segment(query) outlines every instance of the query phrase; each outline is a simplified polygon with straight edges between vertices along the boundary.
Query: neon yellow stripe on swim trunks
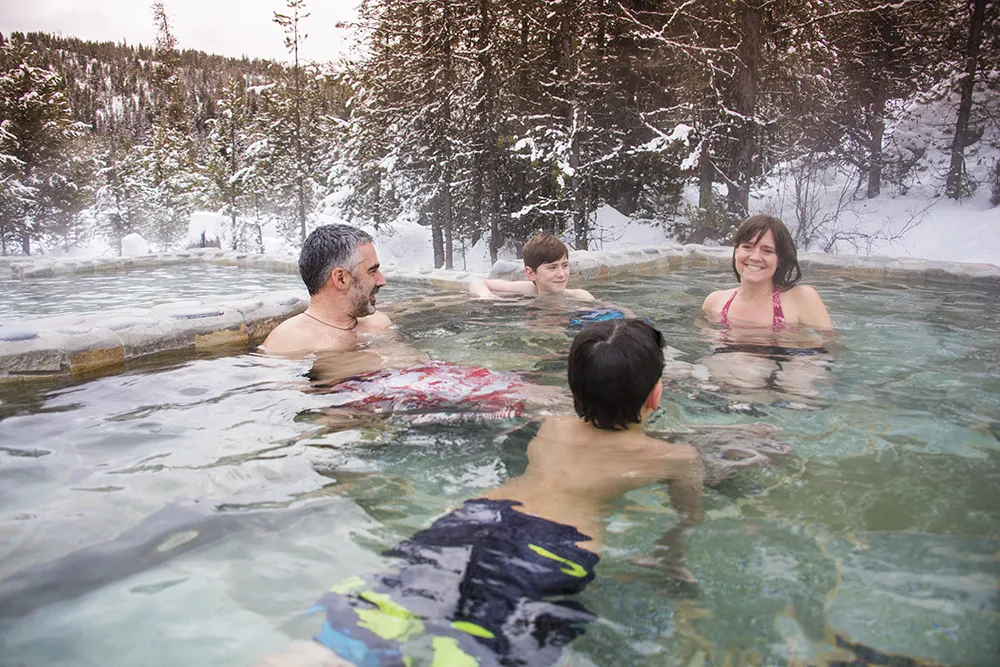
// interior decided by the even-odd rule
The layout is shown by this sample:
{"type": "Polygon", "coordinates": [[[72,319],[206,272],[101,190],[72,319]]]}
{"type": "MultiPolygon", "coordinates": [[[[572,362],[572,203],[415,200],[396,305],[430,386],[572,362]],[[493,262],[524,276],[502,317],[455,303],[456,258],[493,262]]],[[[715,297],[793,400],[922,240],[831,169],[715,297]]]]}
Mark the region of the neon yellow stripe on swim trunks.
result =
{"type": "Polygon", "coordinates": [[[539,546],[529,543],[528,547],[540,556],[559,562],[568,567],[560,568],[560,571],[571,576],[582,578],[587,576],[587,570],[582,566],[570,560],[561,557],[539,546]]]}
{"type": "Polygon", "coordinates": [[[474,623],[463,621],[455,621],[450,625],[454,628],[472,636],[490,639],[494,638],[495,634],[487,629],[474,623]]]}
{"type": "Polygon", "coordinates": [[[393,602],[388,595],[366,591],[359,594],[360,598],[375,605],[378,609],[367,609],[355,610],[360,620],[359,625],[384,639],[405,642],[423,633],[425,628],[419,616],[409,611],[397,603],[393,602]]]}
{"type": "Polygon", "coordinates": [[[433,656],[433,661],[430,667],[478,667],[479,661],[462,650],[459,646],[458,642],[455,638],[451,637],[434,636],[432,640],[433,656]]]}

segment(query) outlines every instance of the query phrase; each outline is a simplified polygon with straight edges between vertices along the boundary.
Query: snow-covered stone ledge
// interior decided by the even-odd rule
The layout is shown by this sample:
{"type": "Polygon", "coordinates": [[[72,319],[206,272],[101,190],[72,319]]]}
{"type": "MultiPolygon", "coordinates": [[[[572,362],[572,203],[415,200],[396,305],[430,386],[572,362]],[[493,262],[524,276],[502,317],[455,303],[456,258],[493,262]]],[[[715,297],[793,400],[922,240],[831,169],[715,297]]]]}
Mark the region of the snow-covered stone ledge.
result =
{"type": "MultiPolygon", "coordinates": [[[[206,248],[173,253],[155,254],[134,257],[88,259],[13,258],[0,264],[7,264],[13,278],[28,278],[157,267],[199,262],[252,267],[267,271],[297,273],[297,259],[290,255],[265,255],[206,248]]],[[[866,280],[903,280],[1000,285],[1000,267],[990,264],[944,262],[910,258],[801,253],[799,262],[805,272],[817,271],[850,276],[866,280]]],[[[603,279],[632,274],[646,274],[685,267],[729,266],[732,248],[716,246],[666,244],[611,251],[572,251],[573,272],[581,280],[603,279]]],[[[401,267],[385,264],[384,269],[387,279],[449,287],[463,286],[479,274],[439,269],[401,267]]],[[[519,277],[523,275],[522,263],[502,260],[491,269],[490,277],[519,277]]]]}
{"type": "Polygon", "coordinates": [[[271,255],[225,251],[214,248],[199,248],[178,252],[122,257],[86,259],[33,257],[18,258],[8,264],[13,278],[27,278],[46,277],[84,273],[124,271],[141,268],[153,268],[202,262],[224,265],[252,266],[265,270],[279,272],[297,272],[297,259],[291,256],[271,255]]]}
{"type": "MultiPolygon", "coordinates": [[[[835,255],[819,253],[800,253],[799,262],[807,281],[811,272],[850,276],[863,280],[918,281],[971,284],[1000,287],[1000,265],[946,262],[907,258],[895,258],[880,256],[835,255]]],[[[707,246],[695,244],[675,245],[654,246],[614,251],[571,251],[571,267],[575,276],[583,281],[630,275],[653,274],[677,269],[702,267],[725,268],[731,266],[732,248],[723,246],[707,246]]],[[[519,262],[500,261],[491,269],[490,278],[511,278],[523,277],[523,267],[519,262]]]]}
{"type": "Polygon", "coordinates": [[[86,315],[64,315],[26,320],[0,325],[0,382],[83,374],[124,368],[139,358],[162,354],[185,354],[214,349],[242,352],[263,341],[273,328],[283,320],[304,310],[308,303],[305,289],[273,292],[257,297],[220,298],[212,301],[173,302],[148,309],[133,308],[86,315]]]}
{"type": "MultiPolygon", "coordinates": [[[[0,264],[0,271],[6,264],[13,278],[24,279],[70,275],[83,273],[114,272],[145,268],[155,268],[196,263],[252,267],[260,270],[284,273],[298,273],[297,257],[290,255],[272,255],[226,251],[213,248],[200,248],[172,253],[152,254],[132,257],[87,259],[55,258],[0,258],[9,260],[0,264]]],[[[438,269],[398,267],[388,263],[382,266],[388,280],[419,283],[443,287],[462,287],[477,275],[470,272],[438,269]]]]}

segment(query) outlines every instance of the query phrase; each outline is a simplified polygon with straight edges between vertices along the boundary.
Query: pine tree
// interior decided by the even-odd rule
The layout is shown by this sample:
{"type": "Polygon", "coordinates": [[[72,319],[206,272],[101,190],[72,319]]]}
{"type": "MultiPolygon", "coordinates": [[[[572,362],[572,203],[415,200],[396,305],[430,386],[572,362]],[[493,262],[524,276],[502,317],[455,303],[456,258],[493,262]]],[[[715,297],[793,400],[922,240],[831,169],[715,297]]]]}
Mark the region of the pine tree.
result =
{"type": "Polygon", "coordinates": [[[82,123],[75,123],[62,91],[62,82],[54,70],[35,65],[37,56],[30,44],[19,39],[12,39],[2,46],[0,62],[0,166],[3,170],[2,179],[6,186],[0,194],[0,245],[5,253],[14,241],[19,241],[23,254],[30,254],[31,241],[42,239],[52,221],[53,183],[60,183],[68,178],[63,152],[83,131],[82,123]]]}
{"type": "Polygon", "coordinates": [[[98,176],[99,164],[92,140],[88,137],[80,137],[66,144],[54,171],[40,191],[46,223],[44,227],[44,238],[53,245],[59,245],[65,250],[84,245],[90,237],[89,210],[94,205],[98,176]]]}
{"type": "Polygon", "coordinates": [[[143,147],[136,146],[139,162],[144,165],[149,180],[140,187],[140,206],[145,213],[144,234],[149,241],[158,245],[161,250],[169,250],[183,236],[191,213],[205,201],[209,187],[205,171],[197,166],[198,147],[192,134],[185,104],[186,94],[178,72],[180,57],[177,51],[177,44],[162,2],[154,2],[152,6],[157,33],[154,76],[154,111],[152,127],[143,147]]]}
{"type": "Polygon", "coordinates": [[[253,123],[245,81],[233,78],[225,89],[216,109],[216,117],[208,122],[210,129],[208,140],[208,170],[213,186],[213,200],[230,219],[232,249],[243,249],[247,248],[246,227],[249,219],[253,220],[255,245],[259,249],[261,218],[264,214],[264,202],[267,197],[266,176],[264,168],[267,159],[268,141],[260,126],[253,123]]]}
{"type": "Polygon", "coordinates": [[[307,92],[304,80],[303,64],[300,60],[299,48],[308,35],[302,30],[301,22],[311,15],[305,11],[305,0],[285,0],[289,14],[274,13],[274,22],[281,26],[285,34],[285,45],[293,59],[291,82],[287,99],[293,129],[290,139],[289,156],[293,162],[295,187],[295,209],[300,241],[304,241],[307,234],[307,220],[313,204],[310,180],[313,164],[305,135],[307,122],[305,109],[307,92]]]}

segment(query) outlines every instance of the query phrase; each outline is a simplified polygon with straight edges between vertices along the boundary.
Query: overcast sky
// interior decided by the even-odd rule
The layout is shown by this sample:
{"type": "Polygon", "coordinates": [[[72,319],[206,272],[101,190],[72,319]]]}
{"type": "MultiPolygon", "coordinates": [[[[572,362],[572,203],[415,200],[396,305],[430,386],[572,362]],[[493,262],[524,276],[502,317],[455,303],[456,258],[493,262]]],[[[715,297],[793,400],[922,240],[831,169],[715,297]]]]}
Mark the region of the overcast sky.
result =
{"type": "MultiPolygon", "coordinates": [[[[237,57],[243,55],[286,60],[281,28],[272,21],[274,11],[285,12],[285,0],[163,0],[180,47],[237,57]]],[[[33,31],[53,32],[98,41],[126,41],[130,44],[155,44],[155,36],[149,0],[0,0],[0,32],[33,31]]],[[[301,53],[305,58],[318,61],[330,60],[347,51],[351,39],[346,31],[335,27],[336,22],[353,19],[358,0],[307,0],[306,5],[311,15],[303,24],[308,37],[301,53]]]]}

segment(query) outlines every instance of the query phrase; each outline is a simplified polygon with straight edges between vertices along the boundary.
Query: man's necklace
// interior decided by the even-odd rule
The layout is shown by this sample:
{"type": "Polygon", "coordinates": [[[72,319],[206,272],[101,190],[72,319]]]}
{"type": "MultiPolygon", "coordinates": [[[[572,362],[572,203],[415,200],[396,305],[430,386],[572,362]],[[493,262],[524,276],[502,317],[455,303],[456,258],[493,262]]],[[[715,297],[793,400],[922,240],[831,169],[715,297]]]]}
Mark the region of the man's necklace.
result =
{"type": "Polygon", "coordinates": [[[352,330],[357,327],[359,321],[355,317],[354,322],[351,326],[345,327],[338,326],[325,321],[309,313],[304,311],[303,314],[320,323],[329,327],[343,331],[348,331],[352,330]]]}

